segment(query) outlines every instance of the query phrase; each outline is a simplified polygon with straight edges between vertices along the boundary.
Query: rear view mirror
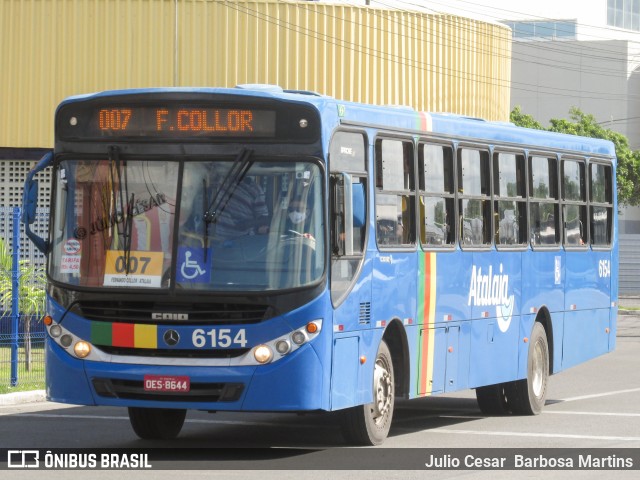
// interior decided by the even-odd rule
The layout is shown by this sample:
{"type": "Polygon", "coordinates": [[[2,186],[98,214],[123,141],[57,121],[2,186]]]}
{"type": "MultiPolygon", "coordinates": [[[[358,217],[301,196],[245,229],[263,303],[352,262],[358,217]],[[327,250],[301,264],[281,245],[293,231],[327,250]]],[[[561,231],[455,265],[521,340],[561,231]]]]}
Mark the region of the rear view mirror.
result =
{"type": "Polygon", "coordinates": [[[46,254],[48,250],[48,242],[32,231],[30,227],[36,220],[38,189],[38,181],[34,179],[36,174],[52,165],[53,161],[53,153],[49,152],[39,161],[35,168],[29,172],[25,181],[22,206],[22,215],[21,220],[25,227],[25,232],[27,236],[41,252],[46,254]]]}
{"type": "Polygon", "coordinates": [[[36,216],[38,189],[38,180],[33,180],[30,182],[25,183],[25,189],[23,199],[22,218],[22,222],[29,225],[34,223],[36,216]]]}

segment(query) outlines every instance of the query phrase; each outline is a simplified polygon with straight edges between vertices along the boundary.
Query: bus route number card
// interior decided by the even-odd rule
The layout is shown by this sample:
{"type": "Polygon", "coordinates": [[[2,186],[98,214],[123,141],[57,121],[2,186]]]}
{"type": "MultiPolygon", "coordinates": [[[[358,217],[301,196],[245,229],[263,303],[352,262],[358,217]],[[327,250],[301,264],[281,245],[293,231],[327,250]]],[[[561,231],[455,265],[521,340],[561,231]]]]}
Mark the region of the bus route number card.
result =
{"type": "Polygon", "coordinates": [[[135,287],[161,287],[161,282],[163,259],[163,252],[131,251],[126,256],[124,251],[108,250],[106,253],[106,259],[104,281],[104,286],[135,287]]]}
{"type": "Polygon", "coordinates": [[[190,378],[186,376],[149,375],[144,375],[144,391],[163,392],[190,392],[190,378]]]}

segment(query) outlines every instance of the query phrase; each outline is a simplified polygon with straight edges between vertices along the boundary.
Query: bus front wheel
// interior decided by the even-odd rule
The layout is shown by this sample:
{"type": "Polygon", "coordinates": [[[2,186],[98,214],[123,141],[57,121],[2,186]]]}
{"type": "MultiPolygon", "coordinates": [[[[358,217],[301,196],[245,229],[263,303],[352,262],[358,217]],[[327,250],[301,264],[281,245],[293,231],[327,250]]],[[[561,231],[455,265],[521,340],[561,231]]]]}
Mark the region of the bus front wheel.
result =
{"type": "Polygon", "coordinates": [[[354,407],[346,409],[343,414],[342,428],[343,434],[348,443],[360,445],[381,445],[389,433],[393,415],[395,395],[394,372],[391,354],[384,339],[379,347],[374,367],[373,384],[373,403],[354,407]]]}
{"type": "Polygon", "coordinates": [[[186,416],[186,410],[180,409],[159,409],[131,407],[128,410],[130,422],[135,433],[142,439],[175,439],[180,432],[186,416]]]}

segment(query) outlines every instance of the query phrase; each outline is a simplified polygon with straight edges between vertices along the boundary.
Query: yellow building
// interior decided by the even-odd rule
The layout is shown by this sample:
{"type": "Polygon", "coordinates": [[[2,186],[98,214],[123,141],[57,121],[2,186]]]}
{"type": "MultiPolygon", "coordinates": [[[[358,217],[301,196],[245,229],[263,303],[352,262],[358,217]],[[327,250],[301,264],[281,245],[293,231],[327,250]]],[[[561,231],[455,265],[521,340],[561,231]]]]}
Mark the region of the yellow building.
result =
{"type": "Polygon", "coordinates": [[[38,157],[41,149],[53,146],[53,116],[57,104],[67,96],[109,89],[161,86],[232,86],[243,83],[271,83],[287,89],[311,90],[341,99],[378,104],[408,105],[418,110],[446,111],[494,120],[507,120],[509,113],[511,33],[506,26],[454,16],[372,8],[345,4],[270,0],[241,1],[213,0],[3,0],[0,4],[0,99],[0,160],[26,160],[38,157]]]}

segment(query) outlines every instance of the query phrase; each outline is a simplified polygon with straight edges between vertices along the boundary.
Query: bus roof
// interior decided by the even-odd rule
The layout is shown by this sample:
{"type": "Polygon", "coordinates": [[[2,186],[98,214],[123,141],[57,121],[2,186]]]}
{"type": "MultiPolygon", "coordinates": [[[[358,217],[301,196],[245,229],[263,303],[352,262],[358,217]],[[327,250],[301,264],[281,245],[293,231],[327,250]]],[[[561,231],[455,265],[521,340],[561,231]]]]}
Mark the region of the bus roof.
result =
{"type": "Polygon", "coordinates": [[[86,100],[120,96],[171,93],[219,94],[270,98],[311,104],[325,115],[325,119],[333,117],[335,125],[339,123],[375,127],[383,130],[398,131],[410,131],[416,134],[423,132],[445,137],[453,137],[462,141],[473,141],[491,144],[514,145],[543,150],[548,149],[578,152],[587,155],[600,155],[615,158],[615,146],[611,141],[525,128],[506,122],[496,122],[454,114],[441,113],[419,112],[410,107],[400,106],[380,106],[337,100],[335,98],[308,91],[285,90],[276,85],[256,84],[247,84],[231,88],[215,87],[175,87],[115,90],[68,97],[60,104],[58,108],[66,104],[86,100]]]}

